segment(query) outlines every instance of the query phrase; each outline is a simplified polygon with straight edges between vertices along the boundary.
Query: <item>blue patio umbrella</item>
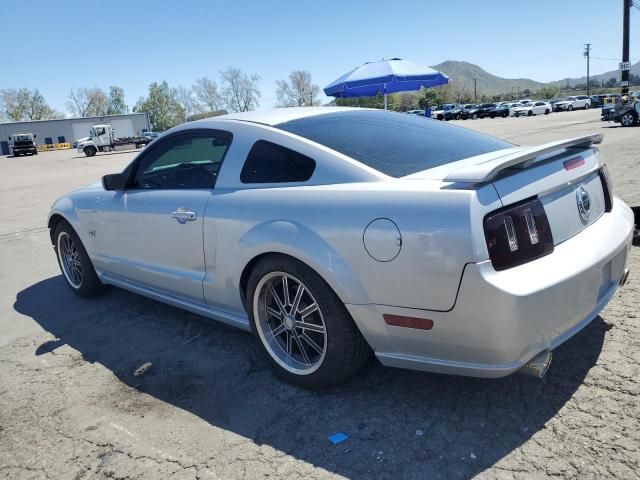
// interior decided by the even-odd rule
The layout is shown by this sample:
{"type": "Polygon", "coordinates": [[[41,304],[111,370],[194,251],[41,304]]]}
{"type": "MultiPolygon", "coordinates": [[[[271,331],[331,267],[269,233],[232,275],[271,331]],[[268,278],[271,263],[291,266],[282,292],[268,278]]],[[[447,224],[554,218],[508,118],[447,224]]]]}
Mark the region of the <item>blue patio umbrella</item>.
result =
{"type": "Polygon", "coordinates": [[[418,90],[422,87],[427,88],[443,85],[449,83],[449,77],[442,73],[429,67],[418,64],[414,62],[397,58],[392,58],[374,62],[368,62],[342,76],[323,89],[326,95],[338,98],[346,98],[374,96],[380,93],[384,94],[384,106],[387,110],[387,93],[418,90]]]}

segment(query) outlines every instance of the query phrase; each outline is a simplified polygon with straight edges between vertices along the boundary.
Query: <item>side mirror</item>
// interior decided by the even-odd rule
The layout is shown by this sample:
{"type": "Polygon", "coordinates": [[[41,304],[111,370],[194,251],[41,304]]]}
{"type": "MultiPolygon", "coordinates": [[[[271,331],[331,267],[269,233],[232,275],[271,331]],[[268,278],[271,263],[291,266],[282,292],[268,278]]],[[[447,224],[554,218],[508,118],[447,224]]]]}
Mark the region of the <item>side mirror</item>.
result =
{"type": "Polygon", "coordinates": [[[126,185],[126,176],[121,173],[116,174],[111,174],[103,176],[102,179],[103,188],[108,191],[117,190],[124,190],[126,185]]]}

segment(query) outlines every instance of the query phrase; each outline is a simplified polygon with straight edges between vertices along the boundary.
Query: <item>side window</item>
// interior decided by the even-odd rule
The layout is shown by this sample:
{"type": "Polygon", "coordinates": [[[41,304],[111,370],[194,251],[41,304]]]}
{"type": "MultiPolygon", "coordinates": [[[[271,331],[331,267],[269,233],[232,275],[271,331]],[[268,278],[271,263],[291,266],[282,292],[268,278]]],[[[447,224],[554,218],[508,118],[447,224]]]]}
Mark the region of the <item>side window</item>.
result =
{"type": "Polygon", "coordinates": [[[259,140],[254,144],[249,153],[242,169],[240,178],[243,183],[278,183],[303,182],[310,179],[315,169],[316,164],[313,159],[289,149],[264,140],[259,140]]]}
{"type": "Polygon", "coordinates": [[[222,132],[215,133],[179,134],[164,141],[153,148],[148,154],[143,157],[137,167],[135,177],[132,183],[132,188],[143,189],[208,189],[213,188],[221,165],[232,138],[230,133],[222,132]]]}
{"type": "Polygon", "coordinates": [[[96,128],[96,136],[104,135],[105,133],[105,128],[103,127],[99,127],[101,128],[96,128]]]}

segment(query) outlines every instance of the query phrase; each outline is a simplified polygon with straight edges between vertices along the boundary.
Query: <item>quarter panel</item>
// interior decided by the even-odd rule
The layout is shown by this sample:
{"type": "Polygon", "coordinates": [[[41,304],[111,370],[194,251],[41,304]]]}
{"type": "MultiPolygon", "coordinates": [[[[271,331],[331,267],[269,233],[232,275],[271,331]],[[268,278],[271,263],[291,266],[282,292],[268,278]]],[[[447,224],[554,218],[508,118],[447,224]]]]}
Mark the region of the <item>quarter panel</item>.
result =
{"type": "Polygon", "coordinates": [[[243,308],[239,292],[239,279],[244,266],[258,254],[273,251],[290,254],[310,265],[328,282],[345,303],[356,304],[376,303],[446,311],[453,306],[464,265],[486,257],[482,224],[484,214],[501,206],[496,193],[490,185],[478,191],[456,188],[432,181],[399,180],[382,182],[304,187],[255,188],[246,190],[215,189],[207,209],[204,228],[207,276],[204,283],[205,297],[209,305],[239,311],[243,308]],[[402,248],[397,257],[391,262],[379,262],[368,255],[363,244],[363,234],[367,225],[376,218],[389,218],[395,222],[402,234],[402,248]]]}

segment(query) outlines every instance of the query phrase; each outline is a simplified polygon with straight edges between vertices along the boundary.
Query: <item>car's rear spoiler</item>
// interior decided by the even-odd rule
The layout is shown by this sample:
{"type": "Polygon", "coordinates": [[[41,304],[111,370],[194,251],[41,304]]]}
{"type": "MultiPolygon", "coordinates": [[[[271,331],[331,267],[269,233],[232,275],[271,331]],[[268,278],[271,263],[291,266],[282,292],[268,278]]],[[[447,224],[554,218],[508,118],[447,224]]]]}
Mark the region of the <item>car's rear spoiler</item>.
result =
{"type": "Polygon", "coordinates": [[[473,165],[466,166],[452,171],[444,178],[445,181],[456,182],[483,183],[491,180],[502,170],[509,168],[527,168],[542,156],[564,148],[587,148],[594,144],[600,144],[603,138],[603,134],[594,134],[596,133],[570,139],[553,142],[534,147],[525,148],[517,152],[509,154],[484,162],[473,165]]]}

